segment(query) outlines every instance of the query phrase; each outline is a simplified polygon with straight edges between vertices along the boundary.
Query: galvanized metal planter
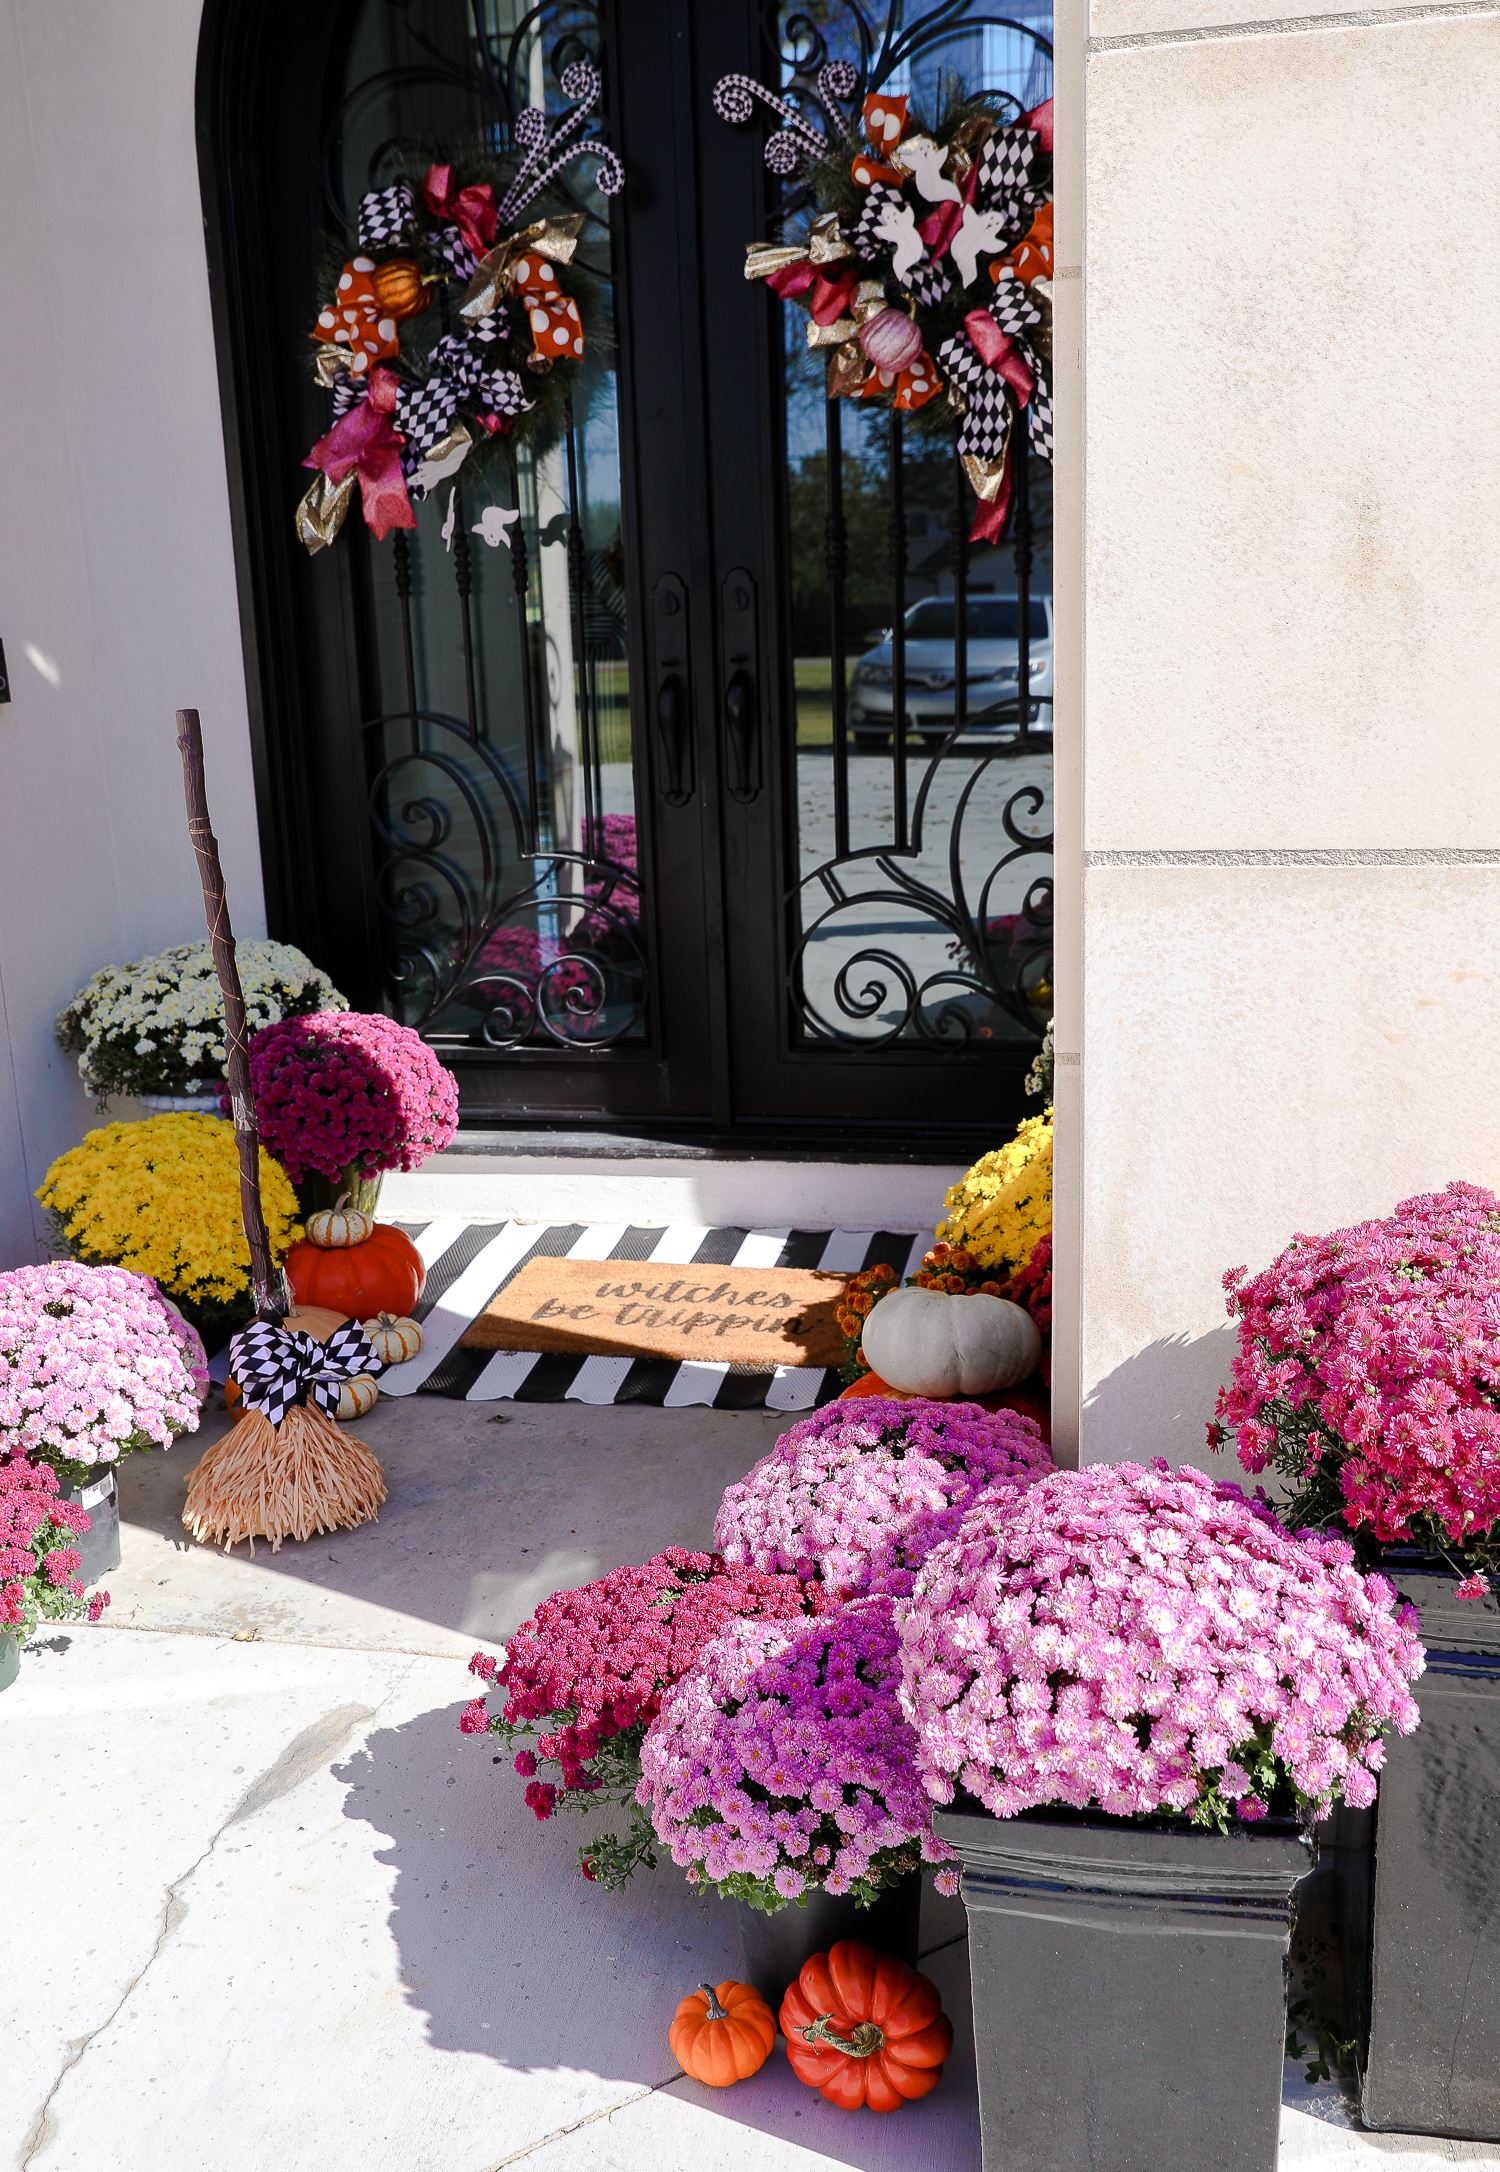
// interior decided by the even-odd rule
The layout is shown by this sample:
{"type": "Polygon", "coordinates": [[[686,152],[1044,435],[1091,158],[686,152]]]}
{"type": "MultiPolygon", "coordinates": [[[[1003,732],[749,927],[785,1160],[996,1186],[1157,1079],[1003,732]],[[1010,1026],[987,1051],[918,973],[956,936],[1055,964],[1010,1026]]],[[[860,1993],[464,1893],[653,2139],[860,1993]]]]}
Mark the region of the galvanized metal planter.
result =
{"type": "Polygon", "coordinates": [[[736,1902],[739,1917],[744,1980],[754,1984],[776,2013],[784,1993],[808,1958],[842,1939],[856,1939],[916,1966],[917,1961],[922,1874],[915,1871],[885,1890],[871,1908],[859,1908],[851,1897],[816,1893],[802,1906],[791,1904],[770,1915],[736,1902]]]}
{"type": "Polygon", "coordinates": [[[1315,1847],[1293,1824],[1273,1820],[1227,1837],[1065,1811],[1030,1812],[1006,1822],[963,1802],[934,1816],[934,1828],[959,1853],[970,1932],[970,1958],[984,2165],[997,2172],[1073,2172],[1090,2165],[1135,2172],[1274,2172],[1278,2153],[1286,2013],[1285,1969],[1298,1885],[1314,1867],[1315,1847]]]}
{"type": "MultiPolygon", "coordinates": [[[[1375,1816],[1373,1889],[1368,1926],[1368,2053],[1360,2108],[1367,2127],[1500,2140],[1500,1601],[1456,1599],[1456,1578],[1418,1556],[1390,1551],[1381,1566],[1419,1611],[1428,1669],[1413,1689],[1423,1717],[1414,1735],[1389,1741],[1375,1816]]],[[[1350,1977],[1359,1986],[1365,1982],[1357,1890],[1349,1892],[1341,1911],[1350,1977]]]]}

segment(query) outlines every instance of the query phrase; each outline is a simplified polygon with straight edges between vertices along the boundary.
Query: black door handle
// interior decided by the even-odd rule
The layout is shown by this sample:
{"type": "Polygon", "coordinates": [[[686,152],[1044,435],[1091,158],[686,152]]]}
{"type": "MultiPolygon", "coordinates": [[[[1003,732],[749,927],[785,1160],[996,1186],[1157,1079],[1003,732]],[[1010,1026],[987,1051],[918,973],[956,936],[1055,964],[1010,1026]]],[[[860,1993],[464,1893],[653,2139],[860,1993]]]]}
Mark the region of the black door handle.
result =
{"type": "Polygon", "coordinates": [[[725,667],[729,674],[724,691],[724,717],[731,797],[741,804],[755,800],[762,785],[758,733],[756,583],[747,569],[732,570],[723,581],[721,596],[721,621],[725,667]]]}
{"type": "Polygon", "coordinates": [[[725,695],[725,715],[730,745],[734,759],[735,777],[734,790],[737,798],[753,797],[755,786],[753,757],[756,716],[755,689],[748,672],[740,667],[731,678],[725,695]]]}
{"type": "Polygon", "coordinates": [[[676,673],[667,673],[660,681],[657,694],[657,723],[663,758],[665,788],[662,795],[670,805],[682,805],[690,795],[683,782],[687,749],[688,725],[688,705],[684,682],[676,673]]]}
{"type": "Polygon", "coordinates": [[[689,648],[687,592],[682,580],[673,573],[662,573],[652,590],[653,659],[660,795],[667,805],[680,808],[692,799],[694,773],[688,672],[689,648]]]}

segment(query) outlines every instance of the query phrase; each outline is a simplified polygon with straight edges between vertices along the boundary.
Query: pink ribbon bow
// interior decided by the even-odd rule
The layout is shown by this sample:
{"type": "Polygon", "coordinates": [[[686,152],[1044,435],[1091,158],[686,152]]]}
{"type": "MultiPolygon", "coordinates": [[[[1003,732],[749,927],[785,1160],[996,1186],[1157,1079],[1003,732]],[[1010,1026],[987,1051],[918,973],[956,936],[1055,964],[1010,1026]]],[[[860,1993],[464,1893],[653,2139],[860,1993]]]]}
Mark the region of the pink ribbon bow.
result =
{"type": "Polygon", "coordinates": [[[497,212],[490,184],[472,185],[461,190],[453,189],[454,171],[451,164],[434,164],[428,170],[423,183],[424,198],[430,211],[436,216],[457,226],[476,259],[483,257],[494,244],[497,227],[497,212]]]}
{"type": "Polygon", "coordinates": [[[392,528],[414,528],[418,525],[408,497],[401,464],[401,451],[406,439],[392,424],[399,381],[394,372],[376,365],[368,374],[368,395],[315,444],[303,465],[321,470],[334,485],[342,482],[352,469],[358,473],[365,522],[376,539],[381,541],[392,528]]]}

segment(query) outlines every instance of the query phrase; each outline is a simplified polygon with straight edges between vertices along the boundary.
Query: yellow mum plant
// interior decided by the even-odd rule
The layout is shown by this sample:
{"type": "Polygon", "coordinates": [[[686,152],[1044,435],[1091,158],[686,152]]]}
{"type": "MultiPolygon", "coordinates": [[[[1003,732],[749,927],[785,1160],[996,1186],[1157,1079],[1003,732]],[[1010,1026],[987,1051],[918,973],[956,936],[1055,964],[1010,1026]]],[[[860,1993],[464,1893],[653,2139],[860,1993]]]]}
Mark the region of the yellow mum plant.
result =
{"type": "Polygon", "coordinates": [[[946,1192],[944,1203],[947,1216],[936,1229],[937,1242],[963,1248],[978,1263],[1008,1277],[1024,1267],[1041,1238],[1050,1234],[1052,1219],[1053,1114],[1050,1108],[1041,1116],[1024,1119],[1012,1141],[982,1157],[961,1181],[946,1192]]]}
{"type": "MultiPolygon", "coordinates": [[[[116,1264],[149,1275],[205,1327],[227,1324],[222,1315],[244,1310],[250,1294],[250,1261],[241,1218],[238,1154],[232,1125],[208,1114],[164,1114],[136,1123],[116,1122],[89,1132],[81,1145],[57,1157],[38,1192],[73,1257],[91,1264],[116,1264]]],[[[260,1180],[267,1230],[274,1256],[279,1262],[302,1233],[294,1191],[282,1168],[261,1149],[260,1180]]]]}

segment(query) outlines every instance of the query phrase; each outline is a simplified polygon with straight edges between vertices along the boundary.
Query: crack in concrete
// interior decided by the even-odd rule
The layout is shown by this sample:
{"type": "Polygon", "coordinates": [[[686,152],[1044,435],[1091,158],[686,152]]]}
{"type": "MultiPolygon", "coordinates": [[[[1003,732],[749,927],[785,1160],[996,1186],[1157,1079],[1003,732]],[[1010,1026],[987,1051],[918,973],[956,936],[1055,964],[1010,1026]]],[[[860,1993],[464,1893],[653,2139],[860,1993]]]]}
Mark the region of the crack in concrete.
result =
{"type": "Polygon", "coordinates": [[[506,2172],[506,2168],[519,2164],[551,2145],[640,2102],[686,2078],[680,2070],[661,2082],[644,2087],[611,2105],[603,2107],[544,2136],[484,2168],[482,2172],[506,2172]]]}
{"type": "Polygon", "coordinates": [[[28,2132],[17,2162],[18,2172],[26,2172],[52,2138],[51,2108],[63,2083],[88,2050],[111,2026],[155,1963],[189,1910],[181,1892],[212,1853],[227,1830],[249,1819],[298,1786],[335,1755],[362,1721],[373,1721],[407,1681],[412,1670],[410,1663],[373,1708],[356,1705],[338,1706],[298,1733],[242,1794],[195,1860],[167,1887],[160,1925],[150,1954],[132,1976],[109,2014],[83,2037],[69,2041],[68,2052],[28,2132]]]}

